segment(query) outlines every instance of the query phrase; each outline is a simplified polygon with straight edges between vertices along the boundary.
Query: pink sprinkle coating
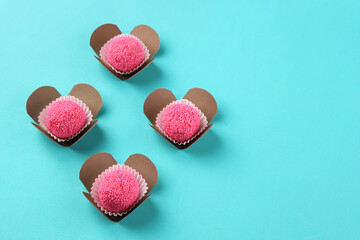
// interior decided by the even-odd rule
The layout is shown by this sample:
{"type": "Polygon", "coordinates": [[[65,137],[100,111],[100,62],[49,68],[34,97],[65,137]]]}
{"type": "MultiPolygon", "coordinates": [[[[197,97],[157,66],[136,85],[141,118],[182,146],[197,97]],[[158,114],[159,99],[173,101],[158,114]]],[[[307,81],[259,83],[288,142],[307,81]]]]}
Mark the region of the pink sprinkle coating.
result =
{"type": "Polygon", "coordinates": [[[132,37],[128,36],[121,36],[111,40],[109,43],[106,55],[107,59],[107,62],[117,70],[123,72],[129,72],[133,70],[137,67],[143,62],[145,58],[145,54],[142,43],[136,39],[132,37]]]}
{"type": "Polygon", "coordinates": [[[180,103],[176,103],[166,108],[164,111],[163,117],[161,121],[162,129],[169,137],[177,142],[184,142],[190,139],[199,131],[200,127],[200,117],[199,113],[196,109],[191,106],[184,104],[180,103]]]}
{"type": "Polygon", "coordinates": [[[137,201],[139,194],[139,186],[134,176],[130,173],[124,170],[117,170],[109,173],[104,177],[99,186],[98,193],[99,199],[103,207],[107,210],[111,212],[117,213],[122,212],[126,210],[130,207],[137,201]]]}
{"type": "Polygon", "coordinates": [[[60,100],[53,103],[49,106],[49,110],[46,117],[46,122],[48,130],[55,136],[61,139],[70,138],[76,134],[82,129],[86,122],[86,113],[79,105],[72,101],[67,100],[63,101],[60,100]]]}

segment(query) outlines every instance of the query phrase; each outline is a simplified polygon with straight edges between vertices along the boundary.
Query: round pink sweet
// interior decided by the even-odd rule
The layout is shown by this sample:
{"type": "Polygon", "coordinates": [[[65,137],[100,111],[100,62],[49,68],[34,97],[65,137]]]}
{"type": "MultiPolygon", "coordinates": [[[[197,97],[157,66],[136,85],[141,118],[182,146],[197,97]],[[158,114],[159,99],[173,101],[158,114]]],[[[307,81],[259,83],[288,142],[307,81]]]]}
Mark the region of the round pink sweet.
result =
{"type": "Polygon", "coordinates": [[[48,130],[55,136],[62,139],[70,138],[76,134],[82,129],[86,122],[86,114],[84,110],[76,103],[72,101],[64,100],[65,101],[60,100],[53,103],[49,106],[49,110],[46,117],[46,122],[48,130]]]}
{"type": "Polygon", "coordinates": [[[176,103],[166,108],[164,111],[163,117],[161,121],[162,129],[169,137],[177,142],[184,142],[190,139],[199,131],[200,127],[200,116],[198,111],[191,106],[184,104],[180,103],[176,103]]]}
{"type": "Polygon", "coordinates": [[[111,40],[108,45],[106,56],[107,58],[107,62],[117,70],[123,72],[129,72],[133,70],[137,67],[143,62],[145,58],[145,54],[142,43],[136,39],[132,37],[128,36],[121,36],[111,40]]]}
{"type": "Polygon", "coordinates": [[[98,193],[99,199],[103,207],[107,210],[111,212],[117,213],[122,212],[126,210],[130,207],[137,201],[139,194],[139,186],[134,176],[130,173],[124,170],[117,170],[109,173],[104,177],[99,186],[98,193]]]}

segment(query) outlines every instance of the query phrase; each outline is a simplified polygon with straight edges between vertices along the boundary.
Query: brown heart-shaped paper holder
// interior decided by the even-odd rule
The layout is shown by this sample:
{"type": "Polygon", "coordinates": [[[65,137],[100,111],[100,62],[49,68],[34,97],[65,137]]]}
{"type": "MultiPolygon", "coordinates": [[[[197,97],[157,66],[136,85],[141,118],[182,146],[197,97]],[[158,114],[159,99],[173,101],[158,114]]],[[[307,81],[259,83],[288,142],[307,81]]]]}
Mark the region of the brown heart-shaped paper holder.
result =
{"type": "MultiPolygon", "coordinates": [[[[53,87],[48,86],[44,86],[35,90],[29,97],[26,104],[27,113],[36,123],[32,123],[36,128],[53,141],[60,145],[67,147],[67,146],[71,146],[80,140],[88,132],[95,126],[98,120],[92,120],[88,126],[75,137],[67,141],[63,142],[59,142],[56,140],[41,127],[40,128],[38,118],[40,113],[47,105],[61,96],[59,92],[53,87]]],[[[94,119],[102,107],[102,99],[100,94],[95,88],[90,85],[86,84],[76,84],[72,89],[68,95],[74,96],[84,102],[89,108],[92,113],[94,119]]]]}
{"type": "Polygon", "coordinates": [[[148,60],[140,67],[135,71],[129,74],[119,74],[112,68],[102,59],[100,57],[100,51],[107,41],[116,36],[122,34],[121,30],[116,25],[112,24],[104,24],[97,28],[92,34],[90,40],[90,45],[98,56],[94,56],[100,63],[114,75],[120,79],[124,81],[129,79],[137,74],[147,67],[153,60],[155,60],[154,56],[160,48],[160,40],[158,34],[150,27],[146,25],[138,25],[132,30],[130,34],[135,36],[141,40],[149,50],[150,56],[148,60]]]}
{"type": "MultiPolygon", "coordinates": [[[[99,208],[90,194],[90,193],[83,192],[86,198],[106,217],[112,221],[116,222],[120,221],[127,216],[151,196],[150,192],[157,183],[158,179],[158,175],[157,170],[155,166],[151,160],[145,156],[141,154],[133,154],[128,158],[124,164],[136,170],[145,180],[147,184],[148,188],[146,195],[136,203],[136,205],[129,211],[125,214],[121,216],[111,216],[106,214],[99,208]]],[[[81,168],[80,172],[79,177],[81,181],[88,191],[91,192],[91,188],[93,183],[98,176],[100,174],[107,169],[117,163],[111,154],[107,153],[97,153],[88,158],[85,162],[81,168]]]]}
{"type": "MultiPolygon", "coordinates": [[[[196,137],[187,144],[183,145],[176,144],[164,135],[160,129],[156,125],[156,119],[159,112],[170,103],[177,100],[176,98],[170,90],[161,88],[154,91],[147,97],[144,103],[143,109],[145,114],[151,123],[151,127],[156,131],[169,142],[179,149],[184,149],[189,147],[197,141],[211,128],[213,124],[208,124],[208,126],[196,137]]],[[[217,104],[214,98],[210,93],[203,89],[199,88],[191,88],[186,94],[183,98],[190,101],[203,112],[206,117],[208,122],[210,123],[215,116],[217,112],[217,104]]]]}

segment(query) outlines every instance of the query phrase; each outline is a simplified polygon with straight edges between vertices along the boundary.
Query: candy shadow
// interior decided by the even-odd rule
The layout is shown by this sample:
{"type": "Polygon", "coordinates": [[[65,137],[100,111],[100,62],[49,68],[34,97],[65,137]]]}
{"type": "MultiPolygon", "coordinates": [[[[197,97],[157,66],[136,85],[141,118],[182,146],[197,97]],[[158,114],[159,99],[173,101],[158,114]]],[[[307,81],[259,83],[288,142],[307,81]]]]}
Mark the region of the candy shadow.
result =
{"type": "Polygon", "coordinates": [[[156,64],[152,63],[149,65],[139,73],[130,79],[126,80],[125,83],[136,86],[148,87],[155,83],[159,83],[162,79],[162,76],[163,74],[159,67],[156,66],[156,64]]]}
{"type": "Polygon", "coordinates": [[[218,112],[212,120],[211,123],[215,123],[214,124],[211,129],[207,132],[196,142],[191,146],[188,148],[183,151],[185,151],[190,154],[195,155],[210,155],[215,153],[221,150],[223,150],[223,146],[222,146],[224,141],[221,138],[216,132],[217,123],[224,121],[223,115],[221,111],[218,111],[218,112]]]}
{"type": "Polygon", "coordinates": [[[103,130],[97,125],[95,125],[87,134],[74,145],[70,148],[73,150],[84,153],[89,153],[89,149],[92,152],[96,152],[96,149],[100,148],[104,143],[105,136],[103,130]]]}
{"type": "Polygon", "coordinates": [[[155,204],[151,201],[151,197],[147,200],[130,214],[119,223],[124,227],[133,229],[137,229],[137,230],[141,228],[152,227],[157,224],[158,220],[159,222],[159,216],[158,218],[159,213],[157,208],[155,204]]]}
{"type": "Polygon", "coordinates": [[[165,178],[162,177],[160,178],[158,178],[158,182],[157,183],[151,191],[150,194],[160,194],[163,190],[164,188],[163,181],[160,180],[165,178]]]}
{"type": "Polygon", "coordinates": [[[224,120],[223,117],[223,113],[222,112],[218,110],[217,114],[215,116],[212,121],[214,124],[215,122],[214,126],[216,123],[216,122],[220,122],[224,120]]]}
{"type": "Polygon", "coordinates": [[[222,142],[220,138],[213,130],[214,129],[211,129],[206,133],[196,142],[191,146],[185,150],[181,150],[189,154],[193,155],[202,156],[207,156],[212,155],[222,150],[222,142]]]}
{"type": "Polygon", "coordinates": [[[161,45],[158,51],[155,55],[154,57],[157,58],[157,57],[161,57],[164,53],[166,49],[166,47],[165,47],[162,45],[161,45]]]}
{"type": "Polygon", "coordinates": [[[103,105],[96,117],[96,119],[97,119],[105,114],[106,114],[107,110],[107,107],[104,105],[103,105]]]}

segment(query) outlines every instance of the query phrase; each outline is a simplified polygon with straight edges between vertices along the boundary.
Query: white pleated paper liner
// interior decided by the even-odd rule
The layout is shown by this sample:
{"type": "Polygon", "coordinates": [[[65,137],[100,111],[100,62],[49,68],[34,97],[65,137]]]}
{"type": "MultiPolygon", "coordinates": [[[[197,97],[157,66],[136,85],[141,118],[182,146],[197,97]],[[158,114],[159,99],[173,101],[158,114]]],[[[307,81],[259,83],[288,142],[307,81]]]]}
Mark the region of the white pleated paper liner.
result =
{"type": "Polygon", "coordinates": [[[160,113],[158,113],[155,123],[158,129],[169,139],[174,143],[180,145],[185,145],[187,144],[194,139],[203,131],[204,131],[208,124],[207,117],[203,114],[201,110],[196,107],[192,102],[186,99],[182,99],[180,100],[176,100],[170,103],[161,110],[160,113]],[[200,116],[200,126],[199,130],[193,137],[188,140],[184,142],[178,142],[174,140],[165,133],[162,128],[162,121],[165,109],[169,107],[174,104],[177,104],[180,103],[191,106],[192,107],[196,110],[197,110],[200,116]]]}
{"type": "Polygon", "coordinates": [[[111,216],[121,216],[125,214],[133,208],[139,201],[139,200],[143,198],[147,192],[148,188],[147,184],[144,178],[134,169],[124,164],[115,164],[104,171],[100,174],[98,176],[95,180],[91,188],[91,192],[90,193],[94,201],[101,210],[107,214],[111,216]],[[139,195],[137,201],[129,208],[126,211],[118,213],[111,212],[106,210],[102,205],[99,198],[98,193],[98,189],[100,185],[101,182],[107,174],[117,170],[124,170],[132,174],[135,178],[139,186],[139,195]]]}
{"type": "Polygon", "coordinates": [[[100,58],[103,59],[106,64],[110,67],[117,73],[123,75],[129,74],[137,70],[138,69],[149,59],[150,55],[148,48],[145,45],[140,39],[133,35],[129,34],[121,34],[114,37],[107,41],[104,45],[100,50],[100,58]],[[124,37],[126,36],[130,37],[140,42],[143,48],[144,54],[145,52],[145,57],[142,63],[132,70],[127,72],[122,72],[116,69],[110,64],[108,63],[107,58],[107,52],[109,44],[113,39],[120,37],[124,37]]]}
{"type": "Polygon", "coordinates": [[[88,106],[79,99],[73,96],[61,96],[46,106],[40,113],[38,118],[39,124],[42,128],[56,140],[59,142],[63,142],[68,141],[72,139],[78,135],[80,133],[89,125],[93,118],[93,116],[88,106]],[[49,109],[50,105],[57,101],[71,101],[77,104],[78,105],[85,111],[86,115],[86,121],[82,129],[77,133],[70,138],[62,139],[55,136],[48,130],[46,119],[49,109]]]}

